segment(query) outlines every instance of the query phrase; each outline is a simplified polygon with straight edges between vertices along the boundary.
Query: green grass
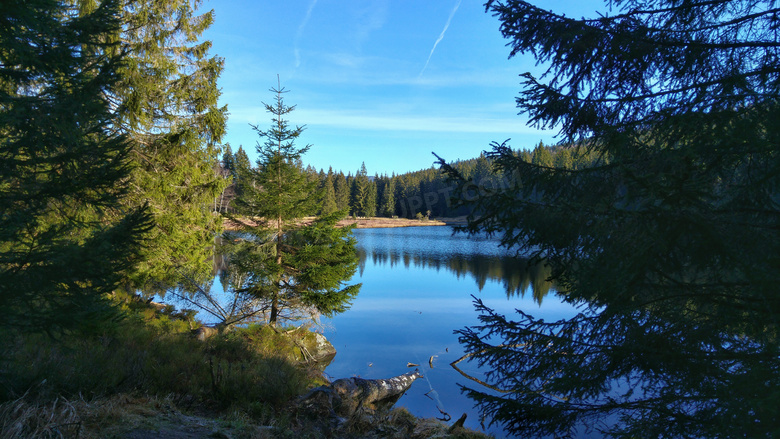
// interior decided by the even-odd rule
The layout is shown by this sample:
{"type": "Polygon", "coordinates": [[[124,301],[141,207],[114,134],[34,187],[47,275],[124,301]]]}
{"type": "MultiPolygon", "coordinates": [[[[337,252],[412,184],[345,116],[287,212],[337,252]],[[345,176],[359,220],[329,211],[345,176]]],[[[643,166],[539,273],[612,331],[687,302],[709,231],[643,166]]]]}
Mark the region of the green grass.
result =
{"type": "Polygon", "coordinates": [[[0,354],[0,401],[16,400],[24,395],[35,400],[52,400],[58,397],[96,398],[127,392],[134,392],[149,395],[179,395],[195,404],[200,404],[221,410],[228,410],[236,407],[248,409],[254,412],[280,409],[293,398],[317,383],[310,371],[294,362],[289,347],[271,330],[260,327],[253,327],[215,336],[204,342],[190,337],[190,323],[134,304],[123,304],[129,317],[112,332],[97,336],[83,337],[74,336],[53,340],[44,335],[6,335],[0,354]]]}

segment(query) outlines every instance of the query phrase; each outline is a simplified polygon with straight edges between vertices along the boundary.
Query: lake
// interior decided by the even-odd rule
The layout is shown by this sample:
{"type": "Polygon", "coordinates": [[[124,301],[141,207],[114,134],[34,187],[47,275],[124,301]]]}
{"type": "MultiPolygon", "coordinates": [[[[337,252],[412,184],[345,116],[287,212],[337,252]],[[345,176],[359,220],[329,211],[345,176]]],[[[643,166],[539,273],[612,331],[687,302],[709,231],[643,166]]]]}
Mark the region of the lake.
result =
{"type": "MultiPolygon", "coordinates": [[[[408,363],[415,363],[423,375],[397,403],[419,417],[451,418],[451,423],[467,412],[466,427],[482,430],[478,411],[474,409],[472,400],[461,394],[459,384],[487,391],[491,391],[463,375],[449,364],[465,355],[453,330],[479,323],[472,296],[482,299],[486,305],[508,316],[519,308],[547,320],[557,320],[577,314],[574,309],[549,292],[555,288],[546,281],[548,274],[544,267],[513,257],[513,252],[500,248],[496,239],[468,237],[464,234],[453,235],[451,227],[412,227],[381,229],[356,229],[360,266],[352,282],[363,282],[361,292],[347,312],[324,320],[324,333],[339,352],[324,372],[333,378],[359,376],[363,378],[387,378],[414,370],[408,363]]],[[[463,361],[456,365],[467,375],[480,379],[485,377],[476,364],[463,361]]],[[[501,438],[505,435],[498,426],[484,430],[501,438]]]]}
{"type": "MultiPolygon", "coordinates": [[[[418,368],[425,378],[418,379],[396,405],[405,407],[416,416],[439,418],[453,422],[466,412],[465,426],[501,437],[507,436],[498,426],[483,426],[471,399],[460,393],[460,384],[486,392],[493,392],[470,378],[484,381],[484,371],[466,360],[459,362],[456,369],[450,364],[465,355],[454,330],[479,324],[478,315],[473,306],[474,297],[481,299],[486,305],[510,317],[516,308],[549,321],[572,317],[577,311],[554,294],[555,287],[548,282],[549,271],[543,264],[531,263],[498,245],[498,240],[453,233],[453,228],[445,226],[355,229],[360,266],[350,283],[362,283],[362,289],[349,310],[330,319],[322,319],[320,329],[337,350],[337,355],[324,371],[332,379],[356,376],[369,379],[394,377],[418,368]]],[[[223,274],[204,287],[227,312],[234,296],[225,292],[228,288],[228,279],[223,274]]],[[[221,321],[221,316],[200,312],[197,317],[207,325],[221,321]]],[[[215,272],[224,273],[227,258],[219,256],[215,259],[215,272]]],[[[179,302],[185,308],[192,304],[179,302]]]]}

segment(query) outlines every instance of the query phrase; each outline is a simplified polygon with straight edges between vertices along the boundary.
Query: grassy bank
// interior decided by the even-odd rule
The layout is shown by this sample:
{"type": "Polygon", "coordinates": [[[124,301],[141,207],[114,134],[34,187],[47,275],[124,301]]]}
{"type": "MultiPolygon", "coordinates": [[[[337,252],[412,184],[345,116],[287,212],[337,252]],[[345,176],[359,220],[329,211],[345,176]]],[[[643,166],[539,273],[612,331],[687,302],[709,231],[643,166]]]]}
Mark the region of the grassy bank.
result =
{"type": "Polygon", "coordinates": [[[127,297],[116,299],[127,317],[110,330],[100,334],[64,336],[56,340],[44,335],[1,334],[0,347],[0,438],[69,437],[164,438],[359,437],[428,437],[432,436],[473,437],[463,429],[447,434],[447,427],[438,422],[420,420],[399,409],[378,424],[354,425],[350,429],[329,437],[317,422],[296,417],[293,401],[310,388],[325,383],[321,373],[317,368],[298,361],[297,348],[289,338],[266,326],[253,326],[236,330],[200,341],[191,336],[191,329],[198,324],[170,308],[160,311],[150,305],[127,297]]]}

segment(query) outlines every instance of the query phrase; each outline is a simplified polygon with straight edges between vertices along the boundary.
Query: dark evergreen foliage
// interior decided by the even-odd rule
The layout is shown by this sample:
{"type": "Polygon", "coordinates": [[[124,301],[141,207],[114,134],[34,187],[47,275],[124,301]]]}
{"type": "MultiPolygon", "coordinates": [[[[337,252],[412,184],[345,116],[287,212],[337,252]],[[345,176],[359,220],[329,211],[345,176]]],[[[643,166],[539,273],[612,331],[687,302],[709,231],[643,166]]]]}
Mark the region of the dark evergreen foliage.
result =
{"type": "Polygon", "coordinates": [[[115,132],[107,96],[116,85],[123,60],[112,37],[121,26],[118,2],[104,1],[90,10],[81,9],[72,2],[48,0],[3,1],[0,5],[0,207],[0,327],[55,334],[70,330],[97,329],[115,314],[106,297],[138,259],[140,234],[148,232],[150,219],[147,207],[119,208],[127,190],[129,144],[126,138],[115,132]]]}
{"type": "Polygon", "coordinates": [[[461,184],[457,192],[463,205],[472,209],[468,230],[501,234],[503,245],[544,255],[552,268],[552,279],[580,312],[575,318],[548,323],[521,311],[513,321],[477,303],[483,325],[458,331],[469,353],[489,371],[487,382],[512,391],[500,396],[467,390],[487,415],[516,435],[567,436],[576,429],[596,429],[616,437],[776,437],[780,432],[780,347],[778,340],[780,265],[780,207],[777,196],[780,185],[780,58],[778,9],[772,1],[614,1],[618,13],[593,19],[571,19],[521,1],[488,1],[486,7],[501,20],[501,31],[512,47],[511,55],[531,53],[548,68],[543,81],[526,74],[517,106],[538,126],[559,127],[569,143],[600,158],[587,169],[545,157],[539,149],[530,161],[520,157],[505,143],[496,143],[487,155],[497,175],[510,176],[508,187],[472,194],[455,168],[444,166],[461,184]]]}
{"type": "Polygon", "coordinates": [[[396,205],[395,198],[395,179],[382,178],[383,187],[380,198],[381,202],[379,204],[379,210],[378,214],[381,216],[390,217],[396,216],[395,205],[396,205]]]}
{"type": "MultiPolygon", "coordinates": [[[[469,214],[472,210],[467,206],[451,204],[451,198],[457,185],[438,169],[432,168],[389,177],[385,175],[368,178],[368,172],[364,163],[354,177],[341,174],[332,174],[337,210],[348,209],[351,214],[357,216],[375,216],[415,218],[419,212],[423,216],[428,215],[432,218],[455,217],[469,214]]],[[[507,187],[509,179],[503,175],[494,174],[491,169],[491,159],[483,155],[474,159],[460,161],[452,165],[466,178],[471,179],[473,190],[482,192],[496,188],[507,187]]],[[[539,142],[534,151],[544,156],[549,167],[558,162],[569,168],[584,168],[599,160],[595,153],[576,149],[564,145],[546,146],[539,142]]],[[[531,162],[534,157],[526,150],[516,151],[517,156],[531,162]]],[[[328,176],[322,173],[319,177],[319,188],[324,190],[328,187],[323,180],[328,176]]],[[[323,203],[327,197],[323,194],[323,203]]]]}

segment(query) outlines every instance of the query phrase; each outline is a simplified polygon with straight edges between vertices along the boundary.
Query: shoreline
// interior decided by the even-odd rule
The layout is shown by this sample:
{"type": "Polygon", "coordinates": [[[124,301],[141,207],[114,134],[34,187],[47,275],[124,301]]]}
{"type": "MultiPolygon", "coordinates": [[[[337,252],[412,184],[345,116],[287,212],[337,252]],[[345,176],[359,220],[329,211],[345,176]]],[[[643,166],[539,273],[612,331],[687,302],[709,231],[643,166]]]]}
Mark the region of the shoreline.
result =
{"type": "Polygon", "coordinates": [[[357,229],[368,228],[389,228],[412,227],[444,226],[451,225],[466,225],[465,217],[451,218],[427,219],[420,220],[418,219],[394,218],[376,217],[367,217],[365,218],[346,218],[338,222],[339,226],[355,225],[357,229]]]}
{"type": "MultiPolygon", "coordinates": [[[[361,217],[357,218],[347,217],[339,221],[337,225],[341,227],[352,225],[359,229],[366,228],[390,228],[413,227],[445,226],[466,225],[466,216],[451,218],[427,219],[420,220],[416,219],[376,217],[361,217]]],[[[223,227],[225,231],[236,230],[239,225],[226,218],[223,221],[223,227]]],[[[314,217],[307,217],[302,221],[310,221],[314,217]]],[[[252,221],[248,220],[244,220],[250,225],[254,225],[252,221]]]]}

